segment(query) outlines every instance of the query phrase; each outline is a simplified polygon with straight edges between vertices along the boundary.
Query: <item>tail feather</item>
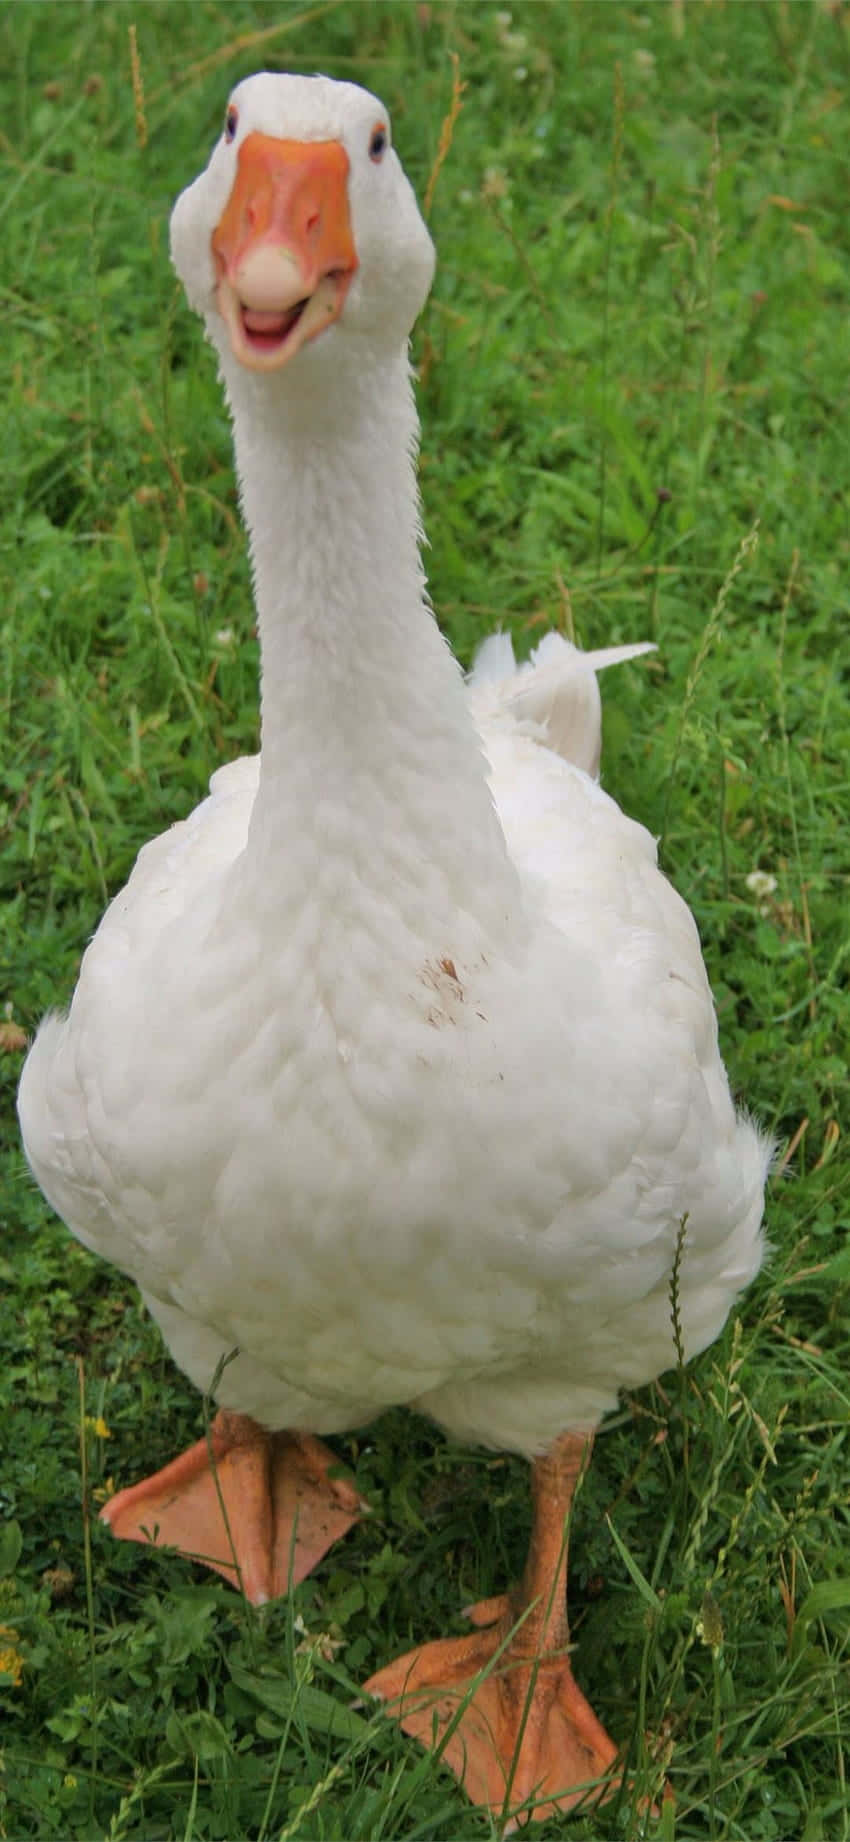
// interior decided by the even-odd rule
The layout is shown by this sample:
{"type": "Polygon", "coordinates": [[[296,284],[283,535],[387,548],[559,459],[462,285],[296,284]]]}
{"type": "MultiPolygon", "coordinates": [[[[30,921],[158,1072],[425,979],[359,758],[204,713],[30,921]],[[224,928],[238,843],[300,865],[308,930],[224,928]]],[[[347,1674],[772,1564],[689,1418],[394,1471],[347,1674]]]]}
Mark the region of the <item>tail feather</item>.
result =
{"type": "Polygon", "coordinates": [[[655,650],[653,642],[631,643],[584,652],[559,633],[551,631],[533,651],[529,661],[517,666],[510,634],[499,632],[488,637],[478,651],[468,681],[475,712],[492,716],[500,710],[510,714],[518,723],[538,730],[547,747],[598,779],[601,751],[602,714],[597,672],[655,650]]]}

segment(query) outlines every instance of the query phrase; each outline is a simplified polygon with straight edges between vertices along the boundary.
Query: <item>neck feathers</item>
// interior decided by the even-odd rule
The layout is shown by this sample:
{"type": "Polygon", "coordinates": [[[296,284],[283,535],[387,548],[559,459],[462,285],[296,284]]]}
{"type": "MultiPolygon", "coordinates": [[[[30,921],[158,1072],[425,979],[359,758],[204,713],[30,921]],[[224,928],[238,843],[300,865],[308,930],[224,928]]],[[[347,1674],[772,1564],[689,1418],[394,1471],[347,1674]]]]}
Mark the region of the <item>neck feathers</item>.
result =
{"type": "Polygon", "coordinates": [[[516,902],[515,880],[489,793],[480,743],[469,716],[463,679],[430,611],[419,550],[421,531],[415,464],[418,430],[406,352],[376,373],[364,366],[335,393],[307,350],[299,356],[299,373],[259,380],[245,373],[229,381],[242,500],[250,537],[262,656],[262,772],[247,852],[262,869],[263,888],[269,901],[320,903],[327,927],[355,925],[358,904],[374,927],[376,909],[415,925],[435,952],[452,953],[452,923],[465,916],[472,936],[500,935],[516,902]]]}

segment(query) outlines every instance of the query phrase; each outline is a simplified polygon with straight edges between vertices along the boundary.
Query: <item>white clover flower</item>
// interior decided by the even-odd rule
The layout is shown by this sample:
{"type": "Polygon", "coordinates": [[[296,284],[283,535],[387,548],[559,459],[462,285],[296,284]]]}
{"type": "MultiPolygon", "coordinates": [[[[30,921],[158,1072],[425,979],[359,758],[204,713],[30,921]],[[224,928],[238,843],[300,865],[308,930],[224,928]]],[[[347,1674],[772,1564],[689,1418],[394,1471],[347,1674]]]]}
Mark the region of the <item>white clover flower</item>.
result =
{"type": "Polygon", "coordinates": [[[756,869],[750,872],[745,879],[746,888],[757,898],[762,899],[774,893],[777,888],[777,880],[775,876],[760,869],[756,869]]]}

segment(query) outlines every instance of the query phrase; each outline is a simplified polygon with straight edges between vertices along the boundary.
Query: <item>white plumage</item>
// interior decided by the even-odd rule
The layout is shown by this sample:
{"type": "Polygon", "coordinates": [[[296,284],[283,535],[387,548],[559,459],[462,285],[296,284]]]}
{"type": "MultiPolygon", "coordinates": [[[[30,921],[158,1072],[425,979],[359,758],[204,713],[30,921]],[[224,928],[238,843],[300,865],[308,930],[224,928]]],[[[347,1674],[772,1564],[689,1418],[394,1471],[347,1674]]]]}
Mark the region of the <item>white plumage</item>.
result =
{"type": "Polygon", "coordinates": [[[557,632],[549,631],[531,654],[530,660],[517,667],[509,634],[495,632],[479,648],[469,682],[472,716],[480,731],[489,727],[503,712],[513,718],[515,725],[593,777],[599,777],[602,725],[597,673],[611,665],[633,659],[656,649],[651,641],[583,652],[557,632]]]}
{"type": "Polygon", "coordinates": [[[235,91],[238,127],[174,208],[173,260],[216,348],[233,420],[242,501],[250,537],[263,660],[261,758],[222,768],[197,811],[146,847],[87,950],[69,1015],[45,1021],[25,1067],[19,1102],[24,1142],[38,1183],[75,1235],[133,1277],[179,1365],[204,1390],[223,1356],[240,1349],[221,1377],[218,1402],[269,1427],[328,1433],[365,1423],[393,1402],[419,1407],[456,1436],[536,1456],[565,1432],[590,1431],[624,1387],[645,1383],[675,1361],[668,1292],[679,1223],[688,1217],[679,1301],[687,1351],[707,1346],[760,1263],[762,1195],[770,1147],[730,1099],[697,933],[689,911],[657,868],[654,841],[596,785],[599,722],[595,672],[621,651],[585,658],[554,635],[518,670],[504,636],[487,643],[467,689],[425,602],[413,457],[418,437],[405,342],[431,281],[432,247],[395,154],[369,155],[382,105],[350,84],[263,74],[235,91]],[[217,300],[211,238],[232,196],[242,144],[253,134],[346,149],[348,210],[357,263],[332,324],[284,355],[291,320],[268,318],[261,369],[234,353],[217,300]]]}

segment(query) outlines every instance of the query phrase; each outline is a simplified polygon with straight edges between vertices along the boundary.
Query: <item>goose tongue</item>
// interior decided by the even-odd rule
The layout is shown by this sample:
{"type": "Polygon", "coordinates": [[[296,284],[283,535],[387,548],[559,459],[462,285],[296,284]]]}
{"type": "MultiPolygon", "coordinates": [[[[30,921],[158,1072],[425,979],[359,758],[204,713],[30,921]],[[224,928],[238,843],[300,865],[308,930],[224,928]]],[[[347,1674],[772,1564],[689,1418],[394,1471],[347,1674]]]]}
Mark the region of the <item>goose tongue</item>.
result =
{"type": "Polygon", "coordinates": [[[278,311],[254,309],[243,305],[242,317],[245,330],[252,335],[278,339],[282,339],[299,318],[305,304],[303,300],[288,309],[278,311]]]}

